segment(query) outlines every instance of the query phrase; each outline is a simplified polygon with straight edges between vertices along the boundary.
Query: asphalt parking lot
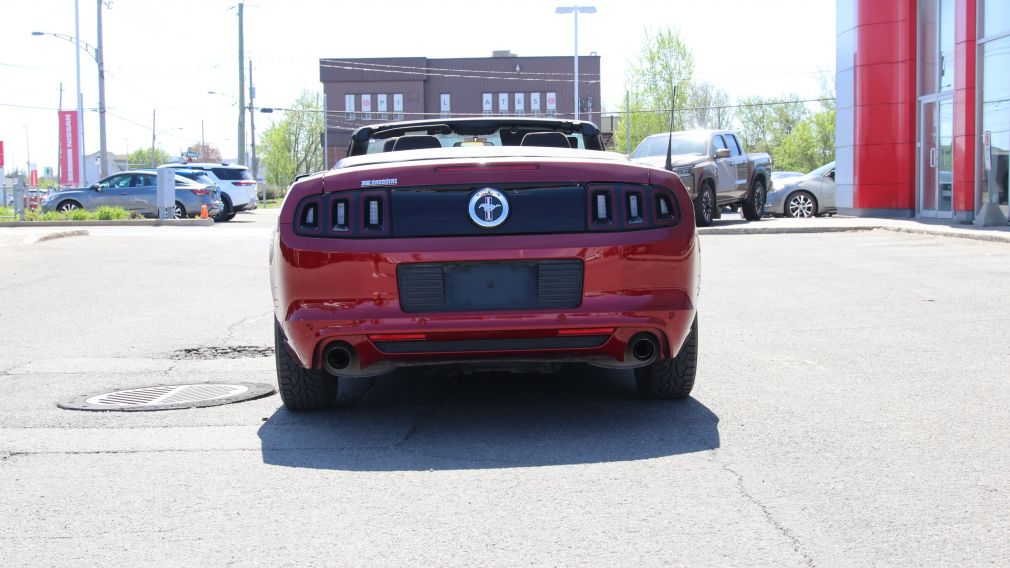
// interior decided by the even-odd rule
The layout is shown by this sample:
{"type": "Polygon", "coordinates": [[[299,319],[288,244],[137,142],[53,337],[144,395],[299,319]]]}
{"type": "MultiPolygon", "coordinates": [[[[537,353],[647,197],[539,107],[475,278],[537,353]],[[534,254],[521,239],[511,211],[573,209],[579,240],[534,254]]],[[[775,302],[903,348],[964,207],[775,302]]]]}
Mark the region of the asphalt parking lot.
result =
{"type": "Polygon", "coordinates": [[[294,415],[282,409],[277,396],[212,408],[146,413],[95,413],[60,410],[56,400],[109,388],[215,380],[273,383],[271,308],[266,261],[272,212],[261,210],[216,227],[113,227],[92,229],[90,235],[35,242],[29,230],[0,230],[0,565],[420,565],[965,566],[1010,564],[1010,400],[1007,293],[1010,287],[1010,244],[876,231],[825,234],[703,235],[699,377],[691,400],[672,403],[636,399],[632,375],[578,367],[554,376],[490,374],[455,377],[407,372],[341,383],[342,407],[330,412],[294,415]]]}

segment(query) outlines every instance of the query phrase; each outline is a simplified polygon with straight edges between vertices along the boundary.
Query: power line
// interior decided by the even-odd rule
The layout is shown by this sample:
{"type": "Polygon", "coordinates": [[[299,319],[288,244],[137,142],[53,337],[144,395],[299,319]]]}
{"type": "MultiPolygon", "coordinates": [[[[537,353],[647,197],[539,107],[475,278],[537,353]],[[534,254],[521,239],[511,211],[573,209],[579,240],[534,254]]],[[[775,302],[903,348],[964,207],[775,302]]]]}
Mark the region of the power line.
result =
{"type": "MultiPolygon", "coordinates": [[[[469,73],[513,74],[518,72],[512,70],[501,71],[489,70],[477,70],[446,68],[432,67],[410,66],[387,64],[371,63],[358,60],[348,60],[330,59],[320,59],[321,66],[324,62],[335,63],[339,63],[347,65],[361,65],[375,67],[402,69],[443,71],[469,73]]],[[[533,72],[519,71],[525,75],[542,75],[557,76],[574,77],[574,73],[552,72],[533,72]]],[[[580,75],[600,76],[602,74],[596,73],[584,73],[580,72],[580,75]]],[[[494,58],[509,61],[514,58],[494,58]]]]}

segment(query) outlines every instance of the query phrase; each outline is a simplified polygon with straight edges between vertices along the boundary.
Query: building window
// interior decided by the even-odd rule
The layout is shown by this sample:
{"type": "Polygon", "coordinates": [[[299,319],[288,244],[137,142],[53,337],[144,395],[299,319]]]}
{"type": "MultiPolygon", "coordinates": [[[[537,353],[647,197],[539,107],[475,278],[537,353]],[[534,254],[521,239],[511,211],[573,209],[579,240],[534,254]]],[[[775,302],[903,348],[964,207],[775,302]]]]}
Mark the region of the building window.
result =
{"type": "Polygon", "coordinates": [[[954,82],[955,54],[954,50],[955,42],[954,0],[920,0],[919,7],[919,95],[927,95],[952,90],[954,82]]]}
{"type": "Polygon", "coordinates": [[[393,95],[393,111],[395,120],[404,120],[403,93],[397,93],[393,95]]]}
{"type": "Polygon", "coordinates": [[[552,117],[557,116],[557,94],[554,92],[547,92],[546,95],[546,102],[547,116],[552,117]]]}
{"type": "Polygon", "coordinates": [[[361,104],[362,118],[366,120],[372,120],[372,94],[361,94],[361,104]]]}
{"type": "Polygon", "coordinates": [[[988,37],[1010,32],[1010,4],[1005,0],[984,0],[983,25],[984,29],[983,36],[988,37]]]}
{"type": "Polygon", "coordinates": [[[451,94],[442,93],[440,96],[440,118],[449,118],[451,115],[451,94]]]}
{"type": "Polygon", "coordinates": [[[388,120],[388,115],[387,94],[377,94],[377,104],[378,120],[388,120]]]}
{"type": "Polygon", "coordinates": [[[530,93],[530,112],[531,116],[536,117],[540,117],[541,111],[541,98],[539,92],[530,93]]]}
{"type": "Polygon", "coordinates": [[[355,94],[346,94],[345,97],[345,118],[348,120],[356,120],[355,109],[355,94]]]}
{"type": "MultiPolygon", "coordinates": [[[[1000,205],[1004,213],[1008,213],[1008,171],[1010,159],[1010,75],[1007,71],[1010,67],[1010,35],[985,42],[981,50],[981,76],[982,80],[981,113],[981,129],[978,148],[981,155],[980,200],[977,207],[984,203],[996,203],[1000,205]]],[[[1004,9],[1001,14],[1010,15],[1010,9],[1004,9]]],[[[986,18],[992,14],[987,12],[986,18]]],[[[1001,8],[1007,5],[1001,3],[1001,8]]],[[[987,22],[986,29],[990,29],[987,22]]]]}
{"type": "Polygon", "coordinates": [[[482,116],[491,116],[493,113],[493,93],[482,93],[482,116]]]}
{"type": "Polygon", "coordinates": [[[500,116],[507,116],[509,113],[509,93],[499,93],[498,98],[498,108],[500,116]]]}
{"type": "Polygon", "coordinates": [[[515,116],[525,116],[525,93],[514,93],[514,112],[515,116]]]}

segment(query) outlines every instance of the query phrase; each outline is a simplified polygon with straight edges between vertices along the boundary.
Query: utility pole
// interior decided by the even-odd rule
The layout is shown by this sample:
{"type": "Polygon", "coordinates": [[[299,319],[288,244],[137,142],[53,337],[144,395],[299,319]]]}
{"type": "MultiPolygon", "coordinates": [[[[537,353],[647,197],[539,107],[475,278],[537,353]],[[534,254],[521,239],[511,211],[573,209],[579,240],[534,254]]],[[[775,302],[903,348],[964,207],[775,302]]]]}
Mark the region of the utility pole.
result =
{"type": "Polygon", "coordinates": [[[626,137],[626,142],[627,154],[630,158],[631,152],[631,124],[630,101],[630,91],[626,91],[626,137]]]}
{"type": "Polygon", "coordinates": [[[246,109],[245,100],[244,71],[244,40],[243,19],[244,5],[241,0],[238,4],[238,48],[239,52],[238,57],[239,85],[238,91],[239,95],[239,114],[237,139],[239,164],[246,165],[245,152],[245,113],[246,109]]]}
{"type": "Polygon", "coordinates": [[[156,131],[156,109],[152,111],[152,135],[151,158],[151,167],[154,168],[156,167],[155,158],[156,131]]]}
{"type": "Polygon", "coordinates": [[[201,120],[201,151],[200,162],[207,162],[206,158],[207,154],[206,148],[204,128],[204,120],[201,120]]]}
{"type": "Polygon", "coordinates": [[[324,120],[323,143],[323,162],[324,170],[329,170],[328,157],[328,99],[324,89],[323,98],[323,116],[324,120]]]}
{"type": "Polygon", "coordinates": [[[254,119],[255,109],[254,105],[255,91],[253,80],[253,64],[251,59],[249,62],[249,104],[248,108],[249,112],[251,139],[251,167],[254,180],[258,179],[258,173],[256,152],[255,124],[254,119]]]}
{"type": "Polygon", "coordinates": [[[108,161],[106,137],[106,117],[105,94],[104,63],[102,5],[104,0],[97,0],[97,37],[96,58],[98,69],[99,105],[100,135],[100,178],[104,178],[109,174],[108,169],[108,161]]]}

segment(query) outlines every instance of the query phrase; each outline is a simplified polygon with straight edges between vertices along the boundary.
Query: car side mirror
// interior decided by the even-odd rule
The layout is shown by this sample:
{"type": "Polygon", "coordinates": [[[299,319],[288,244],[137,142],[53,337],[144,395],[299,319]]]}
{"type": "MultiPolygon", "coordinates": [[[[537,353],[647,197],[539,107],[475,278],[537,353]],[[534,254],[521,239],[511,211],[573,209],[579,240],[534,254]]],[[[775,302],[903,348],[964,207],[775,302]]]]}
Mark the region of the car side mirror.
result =
{"type": "Polygon", "coordinates": [[[729,158],[730,156],[730,150],[725,148],[721,148],[716,150],[716,158],[721,159],[729,158]]]}
{"type": "Polygon", "coordinates": [[[829,176],[833,181],[835,178],[835,171],[833,170],[828,174],[828,178],[829,176]]]}
{"type": "Polygon", "coordinates": [[[96,183],[92,185],[91,188],[92,189],[96,191],[102,191],[103,186],[99,183],[96,183]]]}

